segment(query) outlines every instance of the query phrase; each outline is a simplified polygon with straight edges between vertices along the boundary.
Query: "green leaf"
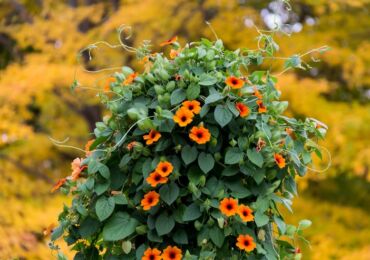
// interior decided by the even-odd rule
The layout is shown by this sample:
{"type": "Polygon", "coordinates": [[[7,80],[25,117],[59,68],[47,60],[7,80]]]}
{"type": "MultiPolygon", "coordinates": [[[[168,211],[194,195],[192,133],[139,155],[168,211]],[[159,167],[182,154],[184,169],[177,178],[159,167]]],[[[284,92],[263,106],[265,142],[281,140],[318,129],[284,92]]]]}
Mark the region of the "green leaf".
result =
{"type": "Polygon", "coordinates": [[[216,226],[214,226],[209,230],[210,237],[212,241],[217,247],[221,248],[224,242],[225,237],[224,234],[221,229],[216,226]]]}
{"type": "Polygon", "coordinates": [[[229,166],[224,169],[221,174],[223,176],[232,176],[236,175],[239,171],[239,167],[234,165],[235,166],[229,166]]]}
{"type": "Polygon", "coordinates": [[[52,233],[51,234],[51,241],[54,241],[63,235],[64,231],[62,226],[61,225],[53,229],[52,233]]]}
{"type": "Polygon", "coordinates": [[[263,156],[254,149],[249,149],[247,152],[248,159],[254,164],[261,168],[264,162],[263,156]]]}
{"type": "Polygon", "coordinates": [[[229,109],[224,105],[217,105],[214,112],[214,117],[217,123],[222,127],[226,126],[232,119],[233,116],[229,109]]]}
{"type": "Polygon", "coordinates": [[[299,222],[298,229],[305,229],[311,226],[312,224],[313,223],[309,220],[307,219],[303,219],[305,220],[302,220],[299,222]]]}
{"type": "Polygon", "coordinates": [[[107,224],[104,226],[103,233],[103,239],[106,241],[116,241],[121,240],[127,237],[133,233],[135,232],[135,228],[139,223],[136,219],[132,218],[131,218],[129,214],[125,212],[117,212],[109,219],[107,224]]]}
{"type": "Polygon", "coordinates": [[[196,203],[192,203],[191,205],[186,208],[183,217],[183,221],[192,221],[198,219],[201,215],[200,209],[198,205],[196,203]]]}
{"type": "Polygon", "coordinates": [[[215,85],[213,84],[217,83],[217,78],[214,76],[206,74],[202,74],[200,77],[200,78],[199,84],[201,85],[208,86],[215,85]]]}
{"type": "Polygon", "coordinates": [[[188,237],[186,231],[183,229],[179,229],[177,230],[176,230],[172,237],[175,243],[178,244],[188,244],[188,237]]]}
{"type": "Polygon", "coordinates": [[[113,196],[115,203],[115,204],[120,205],[127,205],[128,203],[127,199],[125,194],[118,194],[113,196]]]}
{"type": "Polygon", "coordinates": [[[266,215],[258,211],[257,211],[255,215],[255,222],[257,226],[257,227],[261,227],[265,225],[269,222],[269,217],[266,215]]]}
{"type": "Polygon", "coordinates": [[[173,217],[168,215],[167,212],[164,212],[160,215],[159,215],[155,222],[155,227],[158,234],[160,236],[170,233],[173,228],[174,228],[175,224],[173,217]]]}
{"type": "Polygon", "coordinates": [[[181,156],[185,164],[187,165],[191,163],[196,160],[198,156],[198,152],[196,148],[197,147],[191,147],[187,145],[182,149],[181,154],[181,156]]]}
{"type": "Polygon", "coordinates": [[[109,179],[110,175],[110,171],[108,167],[105,165],[101,163],[99,163],[99,165],[98,170],[102,177],[106,178],[104,179],[109,179]]]}
{"type": "Polygon", "coordinates": [[[176,183],[173,182],[167,185],[163,185],[160,189],[159,191],[160,195],[160,198],[169,205],[170,205],[176,200],[179,195],[179,188],[176,183]]]}
{"type": "Polygon", "coordinates": [[[208,173],[209,171],[213,169],[215,162],[215,161],[212,155],[207,153],[201,152],[198,158],[198,164],[201,169],[204,173],[208,173]]]}
{"type": "Polygon", "coordinates": [[[104,221],[106,219],[113,213],[115,206],[115,199],[112,197],[106,198],[108,197],[103,196],[98,199],[95,206],[95,211],[100,221],[104,221]]]}
{"type": "Polygon", "coordinates": [[[286,224],[280,217],[276,216],[274,216],[274,221],[276,224],[280,232],[280,234],[283,234],[281,235],[285,234],[286,230],[286,224]]]}
{"type": "Polygon", "coordinates": [[[240,113],[236,107],[234,102],[227,101],[227,106],[229,109],[233,114],[233,115],[237,117],[237,115],[238,117],[240,113]]]}
{"type": "Polygon", "coordinates": [[[178,104],[186,99],[186,94],[184,90],[182,89],[176,89],[176,90],[172,92],[170,99],[171,103],[171,105],[175,105],[178,104]]]}
{"type": "Polygon", "coordinates": [[[197,98],[198,98],[198,97],[200,93],[200,86],[197,84],[191,84],[186,91],[187,99],[189,100],[193,100],[197,98]]]}
{"type": "Polygon", "coordinates": [[[225,164],[236,164],[240,162],[243,158],[243,152],[238,148],[235,147],[233,148],[228,149],[225,155],[225,164]]]}
{"type": "Polygon", "coordinates": [[[225,97],[219,93],[215,93],[210,95],[205,99],[205,104],[208,104],[216,102],[223,99],[225,97]]]}
{"type": "Polygon", "coordinates": [[[81,224],[79,230],[79,232],[82,237],[82,238],[86,238],[92,235],[99,230],[100,222],[97,220],[90,217],[87,217],[81,224]]]}
{"type": "Polygon", "coordinates": [[[131,156],[129,154],[125,154],[121,159],[120,164],[119,162],[119,167],[122,168],[128,164],[131,159],[131,156]]]}

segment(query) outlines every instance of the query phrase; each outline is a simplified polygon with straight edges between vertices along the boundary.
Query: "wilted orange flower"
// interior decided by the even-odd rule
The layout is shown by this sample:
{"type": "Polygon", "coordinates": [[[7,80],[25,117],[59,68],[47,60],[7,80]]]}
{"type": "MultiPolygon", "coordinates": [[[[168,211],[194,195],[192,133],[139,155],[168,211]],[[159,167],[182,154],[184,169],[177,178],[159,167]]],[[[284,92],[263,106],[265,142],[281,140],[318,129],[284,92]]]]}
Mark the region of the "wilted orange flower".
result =
{"type": "Polygon", "coordinates": [[[48,236],[54,231],[52,230],[56,227],[55,223],[50,224],[45,230],[44,228],[43,234],[46,238],[48,236]]]}
{"type": "Polygon", "coordinates": [[[146,179],[147,183],[151,185],[152,187],[156,187],[159,184],[167,183],[168,179],[167,177],[163,177],[162,175],[155,171],[154,170],[146,179]]]}
{"type": "Polygon", "coordinates": [[[129,145],[128,143],[126,147],[130,152],[137,144],[137,142],[135,141],[130,142],[129,145]]]}
{"type": "Polygon", "coordinates": [[[175,80],[178,81],[181,79],[181,75],[177,74],[175,76],[175,80]]]}
{"type": "Polygon", "coordinates": [[[228,76],[230,77],[226,78],[225,83],[233,89],[239,89],[243,87],[244,83],[245,82],[241,79],[237,77],[233,76],[228,76]]]}
{"type": "Polygon", "coordinates": [[[248,235],[239,235],[237,239],[237,241],[236,245],[239,249],[244,250],[247,252],[249,252],[253,251],[256,247],[256,245],[252,237],[248,235]]]}
{"type": "Polygon", "coordinates": [[[159,132],[153,129],[149,132],[149,134],[148,135],[144,135],[143,138],[145,141],[146,139],[146,144],[149,145],[153,144],[153,143],[158,141],[160,139],[161,135],[159,132]]]}
{"type": "Polygon", "coordinates": [[[285,128],[285,130],[286,134],[292,137],[294,134],[294,130],[292,128],[288,127],[289,128],[285,128]]]}
{"type": "Polygon", "coordinates": [[[225,215],[229,217],[234,215],[237,213],[238,209],[238,203],[236,199],[230,198],[224,198],[220,203],[219,208],[221,212],[225,215]]]}
{"type": "Polygon", "coordinates": [[[240,102],[239,102],[235,104],[236,109],[239,111],[240,117],[246,117],[248,116],[250,111],[249,110],[248,106],[247,106],[244,104],[240,102]]]}
{"type": "Polygon", "coordinates": [[[85,150],[86,156],[92,155],[91,154],[92,151],[90,149],[91,145],[95,142],[95,139],[92,139],[88,141],[85,146],[85,150]]]}
{"type": "Polygon", "coordinates": [[[274,159],[279,168],[284,168],[286,164],[285,159],[282,155],[278,154],[274,154],[274,159]]]}
{"type": "Polygon", "coordinates": [[[125,80],[124,79],[123,85],[126,85],[124,86],[131,84],[135,79],[138,75],[138,73],[136,72],[132,72],[134,73],[129,74],[125,80]]]}
{"type": "Polygon", "coordinates": [[[182,251],[178,247],[174,246],[175,247],[169,246],[163,251],[162,258],[164,260],[181,260],[182,258],[182,251]]]}
{"type": "Polygon", "coordinates": [[[263,149],[262,148],[266,146],[266,142],[261,138],[259,138],[257,143],[257,147],[256,148],[257,152],[259,152],[263,149]]]}
{"type": "Polygon", "coordinates": [[[259,99],[263,99],[263,97],[261,93],[259,91],[256,86],[252,87],[254,88],[254,94],[253,95],[257,97],[259,99]]]}
{"type": "Polygon", "coordinates": [[[74,181],[77,180],[80,176],[82,170],[81,168],[81,164],[82,160],[80,158],[76,158],[72,161],[71,166],[72,171],[71,175],[71,179],[74,181]]]}
{"type": "Polygon", "coordinates": [[[194,126],[191,130],[189,136],[192,140],[199,144],[204,144],[210,141],[211,135],[208,129],[205,128],[201,126],[202,127],[198,127],[194,126]]]}
{"type": "Polygon", "coordinates": [[[180,51],[173,49],[171,49],[170,54],[170,58],[173,59],[177,57],[180,53],[180,51]]]}
{"type": "Polygon", "coordinates": [[[55,192],[57,190],[66,183],[67,179],[68,178],[63,178],[59,180],[58,181],[53,187],[51,191],[51,192],[55,192]]]}
{"type": "Polygon", "coordinates": [[[184,127],[191,123],[193,119],[194,115],[191,111],[184,107],[183,107],[179,109],[178,109],[173,117],[173,119],[180,127],[184,127]]]}
{"type": "Polygon", "coordinates": [[[148,210],[152,207],[153,207],[158,204],[160,196],[157,192],[153,191],[151,191],[144,195],[144,197],[141,201],[141,206],[142,206],[144,210],[148,210]]]}
{"type": "Polygon", "coordinates": [[[173,166],[170,162],[166,161],[162,162],[160,162],[157,166],[155,170],[158,173],[163,177],[167,177],[168,175],[172,173],[174,167],[173,166]]]}
{"type": "Polygon", "coordinates": [[[189,100],[182,102],[182,106],[186,108],[194,114],[199,114],[201,110],[200,102],[196,100],[188,101],[189,100]]]}
{"type": "Polygon", "coordinates": [[[238,208],[238,214],[244,223],[245,222],[249,222],[254,220],[253,211],[251,208],[245,205],[241,204],[238,208]]]}
{"type": "Polygon", "coordinates": [[[156,248],[149,248],[144,251],[144,256],[143,254],[142,260],[160,260],[162,259],[161,255],[161,251],[156,248]]]}
{"type": "Polygon", "coordinates": [[[176,36],[173,37],[161,43],[160,42],[160,46],[164,46],[172,44],[177,41],[178,37],[176,36]]]}
{"type": "Polygon", "coordinates": [[[107,79],[103,89],[105,93],[106,92],[109,92],[111,90],[110,87],[111,83],[115,82],[117,80],[113,77],[111,77],[107,79]]]}
{"type": "Polygon", "coordinates": [[[264,105],[262,101],[263,100],[257,100],[256,102],[259,108],[258,107],[258,111],[259,113],[263,113],[267,112],[267,109],[264,105]]]}

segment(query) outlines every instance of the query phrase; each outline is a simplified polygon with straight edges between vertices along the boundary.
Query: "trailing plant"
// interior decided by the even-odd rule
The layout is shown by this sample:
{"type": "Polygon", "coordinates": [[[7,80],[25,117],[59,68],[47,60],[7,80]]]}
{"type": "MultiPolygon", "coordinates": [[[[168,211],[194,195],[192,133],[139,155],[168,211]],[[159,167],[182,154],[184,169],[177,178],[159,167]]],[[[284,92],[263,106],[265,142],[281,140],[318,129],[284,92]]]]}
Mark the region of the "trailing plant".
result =
{"type": "MultiPolygon", "coordinates": [[[[278,47],[270,35],[260,33],[258,50],[239,49],[233,51],[225,48],[221,40],[212,41],[205,39],[181,46],[175,36],[160,45],[170,47],[169,57],[161,53],[151,53],[147,42],[139,49],[128,48],[121,42],[125,50],[134,51],[145,66],[144,73],[139,73],[126,66],[111,76],[99,95],[110,115],[95,124],[94,137],[86,146],[86,156],[73,160],[71,176],[60,180],[53,189],[72,194],[73,200],[71,206],[65,206],[59,217],[59,225],[51,234],[51,248],[59,249],[53,242],[61,236],[77,252],[75,259],[247,259],[300,259],[298,240],[304,240],[301,232],[311,224],[310,220],[303,220],[296,226],[286,224],[279,210],[280,204],[291,210],[292,199],[297,193],[295,177],[305,175],[312,161],[312,153],[321,156],[317,140],[324,137],[327,126],[314,119],[295,119],[283,115],[289,102],[279,100],[281,93],[276,86],[277,78],[262,67],[265,60],[273,58],[278,47]]],[[[285,59],[285,70],[304,67],[303,55],[296,55],[285,59]]],[[[77,80],[72,87],[79,87],[77,80]]],[[[63,254],[59,251],[59,258],[63,259],[63,254]]]]}

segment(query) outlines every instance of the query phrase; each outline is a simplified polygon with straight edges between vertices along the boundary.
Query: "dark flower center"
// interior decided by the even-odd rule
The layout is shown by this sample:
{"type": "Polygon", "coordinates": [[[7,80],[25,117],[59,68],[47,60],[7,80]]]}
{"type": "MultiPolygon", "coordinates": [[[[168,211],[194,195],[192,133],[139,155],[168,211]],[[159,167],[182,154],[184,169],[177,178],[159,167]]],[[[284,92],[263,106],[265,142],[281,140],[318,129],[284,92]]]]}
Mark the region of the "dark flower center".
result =
{"type": "Polygon", "coordinates": [[[193,105],[189,105],[188,109],[191,110],[195,109],[194,108],[194,106],[193,105]]]}
{"type": "Polygon", "coordinates": [[[232,78],[231,83],[234,85],[238,84],[238,80],[237,79],[233,79],[232,78]]]}
{"type": "Polygon", "coordinates": [[[244,243],[245,246],[249,246],[250,245],[250,241],[249,240],[245,240],[244,243]]]}
{"type": "Polygon", "coordinates": [[[247,211],[243,211],[242,215],[243,213],[243,216],[248,216],[248,212],[247,211]]]}
{"type": "Polygon", "coordinates": [[[176,253],[174,252],[170,252],[169,256],[171,259],[175,259],[176,255],[176,253]]]}
{"type": "Polygon", "coordinates": [[[155,136],[155,132],[151,132],[150,135],[151,138],[154,138],[155,136]]]}
{"type": "Polygon", "coordinates": [[[151,260],[155,260],[155,256],[153,254],[149,256],[149,259],[151,260]]]}
{"type": "Polygon", "coordinates": [[[233,209],[233,205],[231,204],[227,204],[226,208],[229,210],[232,210],[233,209]]]}
{"type": "Polygon", "coordinates": [[[181,121],[185,122],[187,119],[187,117],[186,116],[182,116],[181,119],[181,121]]]}
{"type": "Polygon", "coordinates": [[[148,203],[152,203],[153,202],[153,198],[151,197],[148,198],[148,203]]]}
{"type": "Polygon", "coordinates": [[[159,181],[161,178],[161,176],[160,175],[156,175],[154,178],[155,181],[159,181]]]}
{"type": "Polygon", "coordinates": [[[203,133],[201,132],[197,132],[196,135],[198,138],[202,138],[203,137],[203,133]]]}
{"type": "Polygon", "coordinates": [[[168,170],[168,169],[165,165],[163,168],[162,166],[162,171],[165,172],[169,171],[168,170]]]}

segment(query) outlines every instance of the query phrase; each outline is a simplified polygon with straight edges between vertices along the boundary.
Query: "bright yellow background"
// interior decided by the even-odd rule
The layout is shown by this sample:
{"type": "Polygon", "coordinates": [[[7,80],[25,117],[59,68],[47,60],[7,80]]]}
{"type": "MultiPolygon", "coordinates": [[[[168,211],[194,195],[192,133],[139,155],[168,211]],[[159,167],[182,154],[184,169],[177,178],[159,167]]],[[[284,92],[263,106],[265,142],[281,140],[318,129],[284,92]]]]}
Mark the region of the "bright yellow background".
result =
{"type": "MultiPolygon", "coordinates": [[[[50,188],[57,179],[70,174],[69,161],[82,154],[73,150],[54,146],[48,137],[61,140],[69,137],[68,145],[83,147],[96,120],[100,120],[104,113],[94,90],[80,89],[73,93],[68,89],[74,78],[77,51],[90,44],[102,40],[117,44],[116,29],[121,23],[133,26],[134,34],[126,43],[138,46],[144,39],[151,39],[154,51],[160,51],[158,43],[177,34],[181,43],[197,40],[201,37],[215,38],[204,21],[208,20],[228,48],[246,47],[252,49],[256,48],[256,29],[250,26],[251,19],[258,28],[266,29],[261,17],[261,11],[271,1],[249,0],[180,0],[176,1],[160,0],[121,1],[117,0],[97,1],[7,0],[0,3],[0,148],[0,259],[54,259],[41,232],[50,224],[55,222],[63,204],[71,199],[55,194],[50,194],[50,188]],[[78,8],[71,8],[76,1],[78,8]]],[[[285,99],[290,101],[289,115],[301,118],[307,116],[316,118],[329,126],[328,138],[321,144],[330,150],[332,157],[331,168],[323,173],[311,173],[305,178],[300,180],[300,197],[294,201],[295,214],[285,213],[289,222],[296,225],[301,218],[313,219],[313,226],[305,232],[312,244],[312,250],[305,246],[303,259],[370,259],[370,173],[370,74],[370,5],[368,0],[303,0],[291,2],[293,10],[303,30],[290,36],[277,34],[276,39],[280,46],[279,56],[289,56],[328,44],[333,49],[323,55],[315,55],[314,59],[321,59],[321,63],[314,63],[310,58],[306,59],[315,69],[305,71],[288,72],[279,76],[279,86],[285,99]],[[309,17],[313,18],[314,24],[310,25],[309,17]]],[[[100,49],[92,51],[93,61],[88,65],[94,69],[131,64],[139,71],[143,71],[130,54],[119,48],[111,49],[99,45],[100,49]]],[[[84,87],[102,87],[112,71],[89,75],[78,68],[77,78],[84,87]]],[[[281,63],[275,62],[266,64],[277,74],[281,70],[281,63]]],[[[313,166],[319,169],[325,168],[329,158],[324,155],[324,161],[313,166]]],[[[86,56],[81,59],[82,63],[86,62],[86,56]]]]}

